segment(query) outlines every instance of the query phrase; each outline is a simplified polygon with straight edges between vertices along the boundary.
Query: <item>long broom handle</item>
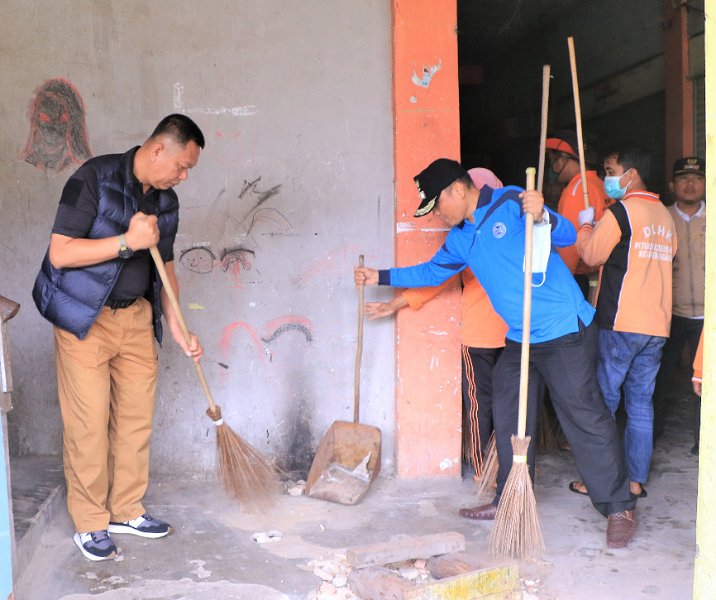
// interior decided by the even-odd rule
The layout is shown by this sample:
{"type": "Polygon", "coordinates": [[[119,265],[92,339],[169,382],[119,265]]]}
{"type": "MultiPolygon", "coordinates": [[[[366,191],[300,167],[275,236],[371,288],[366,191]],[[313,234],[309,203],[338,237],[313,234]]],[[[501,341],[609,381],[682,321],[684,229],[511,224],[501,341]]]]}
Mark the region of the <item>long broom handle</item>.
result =
{"type": "Polygon", "coordinates": [[[587,182],[586,179],[586,169],[584,153],[581,114],[581,107],[579,95],[579,88],[577,74],[576,59],[573,36],[568,37],[568,44],[572,82],[575,110],[576,129],[577,135],[579,159],[585,210],[590,207],[587,182]]]}
{"type": "MultiPolygon", "coordinates": [[[[363,331],[364,309],[364,286],[358,286],[358,336],[354,375],[354,423],[359,424],[360,402],[360,378],[361,364],[363,345],[363,331]]],[[[364,255],[359,255],[359,267],[364,267],[364,255]]]]}
{"type": "MultiPolygon", "coordinates": [[[[164,288],[167,294],[169,301],[181,327],[182,333],[188,345],[191,341],[191,336],[180,308],[176,295],[170,281],[162,258],[156,246],[151,246],[150,252],[160,276],[164,288]]],[[[215,412],[217,407],[210,391],[202,368],[199,362],[193,361],[197,375],[201,384],[211,411],[215,412]]]]}
{"type": "MultiPolygon", "coordinates": [[[[530,333],[531,323],[531,299],[532,277],[532,247],[534,218],[532,214],[526,212],[525,241],[524,287],[522,338],[521,353],[518,422],[518,437],[524,438],[526,431],[528,388],[529,360],[530,333]]],[[[528,167],[526,171],[526,190],[535,190],[535,167],[528,167]]]]}
{"type": "Polygon", "coordinates": [[[543,188],[544,172],[545,168],[546,140],[548,117],[549,91],[550,83],[550,74],[551,68],[548,64],[543,66],[542,92],[541,122],[539,164],[537,175],[537,190],[542,192],[543,188]]]}

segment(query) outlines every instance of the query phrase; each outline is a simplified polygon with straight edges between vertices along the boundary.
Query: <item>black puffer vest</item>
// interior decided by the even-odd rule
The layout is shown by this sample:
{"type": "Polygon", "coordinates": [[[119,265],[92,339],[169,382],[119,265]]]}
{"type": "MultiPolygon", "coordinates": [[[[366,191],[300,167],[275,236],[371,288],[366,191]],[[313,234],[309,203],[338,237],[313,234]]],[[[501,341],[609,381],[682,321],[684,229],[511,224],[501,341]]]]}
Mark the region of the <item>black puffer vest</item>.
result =
{"type": "MultiPolygon", "coordinates": [[[[49,247],[33,287],[33,298],[41,315],[55,325],[76,335],[79,339],[83,339],[96,319],[115,284],[126,261],[118,257],[102,263],[80,268],[55,268],[49,261],[49,247]]],[[[135,196],[133,189],[133,162],[137,147],[123,154],[105,155],[88,160],[80,169],[92,169],[96,173],[98,185],[98,212],[87,238],[96,239],[116,236],[127,231],[130,219],[137,212],[141,198],[135,196]]],[[[178,201],[175,191],[170,190],[159,190],[157,215],[160,232],[159,251],[165,261],[171,257],[173,245],[178,226],[178,201]]],[[[146,295],[153,308],[154,333],[157,340],[161,343],[162,336],[160,292],[162,285],[155,268],[150,288],[146,295]]]]}

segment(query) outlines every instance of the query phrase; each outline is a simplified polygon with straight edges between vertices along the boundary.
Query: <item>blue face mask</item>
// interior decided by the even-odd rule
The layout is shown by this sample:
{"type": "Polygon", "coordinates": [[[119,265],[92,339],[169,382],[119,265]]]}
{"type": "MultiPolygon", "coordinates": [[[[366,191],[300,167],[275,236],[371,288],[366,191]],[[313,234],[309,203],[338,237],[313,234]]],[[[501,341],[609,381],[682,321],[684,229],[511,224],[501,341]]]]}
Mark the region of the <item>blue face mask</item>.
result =
{"type": "Polygon", "coordinates": [[[617,176],[606,176],[604,180],[604,186],[607,196],[616,200],[621,200],[626,193],[628,186],[622,187],[620,184],[620,180],[624,174],[617,176]]]}

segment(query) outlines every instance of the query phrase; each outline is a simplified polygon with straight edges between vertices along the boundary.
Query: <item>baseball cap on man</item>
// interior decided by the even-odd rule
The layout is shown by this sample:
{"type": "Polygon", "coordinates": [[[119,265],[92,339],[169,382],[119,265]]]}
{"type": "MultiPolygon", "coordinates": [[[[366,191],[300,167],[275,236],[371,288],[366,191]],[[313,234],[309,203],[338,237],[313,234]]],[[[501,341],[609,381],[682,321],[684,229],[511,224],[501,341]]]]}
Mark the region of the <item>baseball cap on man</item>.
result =
{"type": "Polygon", "coordinates": [[[441,158],[434,161],[414,178],[421,201],[419,206],[414,215],[416,217],[421,217],[430,213],[435,207],[441,192],[455,181],[460,178],[468,176],[467,171],[456,161],[444,158],[441,158]]]}
{"type": "Polygon", "coordinates": [[[673,168],[673,176],[694,173],[705,177],[705,163],[699,157],[684,157],[675,161],[673,168]]]}
{"type": "Polygon", "coordinates": [[[546,139],[546,149],[564,153],[565,154],[569,155],[576,160],[578,160],[578,140],[575,132],[567,130],[555,131],[552,136],[546,139]]]}

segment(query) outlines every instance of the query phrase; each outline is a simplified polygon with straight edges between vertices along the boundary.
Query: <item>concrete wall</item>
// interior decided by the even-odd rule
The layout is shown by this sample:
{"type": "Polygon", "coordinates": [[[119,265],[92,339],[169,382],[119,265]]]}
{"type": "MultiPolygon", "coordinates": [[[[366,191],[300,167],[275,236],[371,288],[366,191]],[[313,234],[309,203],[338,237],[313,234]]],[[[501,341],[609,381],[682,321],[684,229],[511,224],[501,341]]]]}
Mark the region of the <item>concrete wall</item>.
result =
{"type": "MultiPolygon", "coordinates": [[[[276,458],[285,469],[306,469],[319,438],[334,419],[352,419],[357,294],[351,280],[358,253],[365,253],[367,264],[392,264],[393,198],[390,3],[373,0],[219,0],[208,2],[91,2],[6,0],[0,24],[0,67],[4,76],[0,99],[3,134],[0,140],[0,293],[23,304],[10,329],[16,407],[9,415],[12,454],[53,454],[61,451],[61,423],[57,406],[51,326],[37,314],[29,292],[47,243],[62,186],[76,165],[60,169],[46,146],[40,167],[28,163],[22,156],[31,127],[27,109],[41,83],[57,77],[71,83],[84,102],[89,146],[93,155],[124,150],[143,141],[159,119],[170,112],[184,112],[196,120],[207,136],[207,147],[188,181],[177,189],[183,209],[175,252],[187,321],[206,347],[204,366],[211,388],[229,424],[253,444],[276,458]]],[[[160,379],[153,443],[153,468],[199,475],[213,469],[215,442],[211,422],[204,415],[205,401],[191,366],[169,339],[160,355],[160,379]]],[[[393,454],[393,324],[386,322],[367,329],[363,359],[362,420],[383,430],[385,468],[390,468],[393,454]]]]}

